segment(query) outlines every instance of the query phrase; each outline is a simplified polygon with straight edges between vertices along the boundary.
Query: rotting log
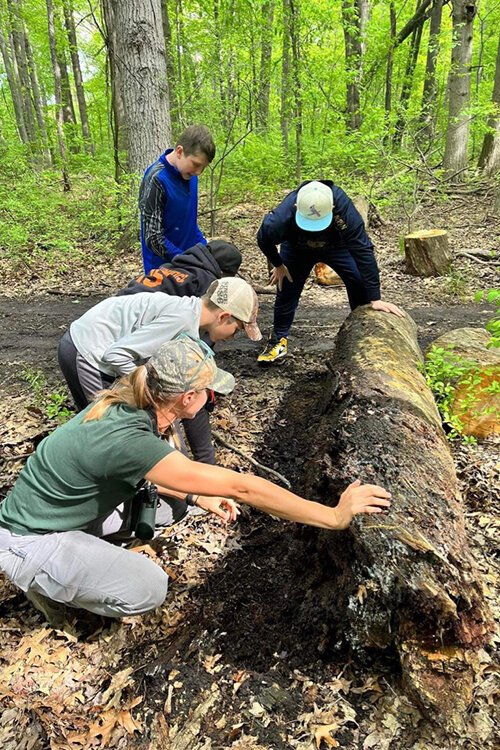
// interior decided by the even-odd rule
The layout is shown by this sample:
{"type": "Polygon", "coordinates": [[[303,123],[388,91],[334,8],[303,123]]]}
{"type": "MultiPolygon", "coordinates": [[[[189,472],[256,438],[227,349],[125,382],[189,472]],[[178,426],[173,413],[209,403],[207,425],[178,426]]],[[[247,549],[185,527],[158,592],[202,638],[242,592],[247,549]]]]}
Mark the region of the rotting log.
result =
{"type": "Polygon", "coordinates": [[[441,276],[447,273],[450,267],[451,259],[447,231],[438,229],[424,230],[406,235],[404,239],[404,245],[406,268],[407,272],[413,275],[421,277],[441,276]]]}
{"type": "Polygon", "coordinates": [[[500,433],[500,350],[488,347],[492,336],[484,329],[471,327],[451,330],[433,341],[426,353],[427,358],[436,350],[444,350],[441,355],[450,366],[446,368],[449,373],[449,383],[454,388],[453,399],[451,405],[451,414],[460,420],[463,434],[483,438],[500,433]],[[453,378],[453,363],[456,363],[457,378],[453,378]]]}
{"type": "Polygon", "coordinates": [[[388,514],[357,516],[347,531],[336,533],[319,532],[315,538],[316,568],[311,564],[310,597],[303,603],[303,616],[313,608],[325,608],[330,638],[342,636],[355,650],[395,648],[399,654],[405,687],[426,712],[439,714],[451,726],[460,726],[460,716],[471,701],[477,651],[488,641],[492,623],[479,572],[467,544],[460,496],[454,465],[433,397],[420,371],[424,359],[417,342],[415,322],[408,316],[402,319],[364,306],[351,313],[338,333],[335,349],[328,362],[330,375],[318,409],[319,414],[306,471],[304,492],[309,497],[331,504],[354,478],[384,486],[392,493],[392,506],[388,514]]]}

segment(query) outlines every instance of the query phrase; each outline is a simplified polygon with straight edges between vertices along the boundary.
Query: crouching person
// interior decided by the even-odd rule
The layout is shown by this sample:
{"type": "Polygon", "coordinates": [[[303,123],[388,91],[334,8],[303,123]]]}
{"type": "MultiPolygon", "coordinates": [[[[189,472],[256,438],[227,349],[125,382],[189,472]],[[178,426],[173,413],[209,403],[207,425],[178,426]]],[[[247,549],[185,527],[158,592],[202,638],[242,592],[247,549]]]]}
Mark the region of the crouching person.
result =
{"type": "Polygon", "coordinates": [[[0,509],[0,568],[55,627],[63,627],[66,605],[115,618],[145,613],[161,605],[167,593],[168,575],[152,560],[111,543],[98,532],[110,529],[110,521],[120,515],[122,528],[131,525],[133,498],[144,479],[158,487],[159,491],[187,503],[193,503],[227,521],[237,519],[237,500],[278,517],[328,529],[346,528],[356,513],[378,513],[388,506],[390,494],[380,487],[354,482],[342,495],[335,509],[307,501],[261,478],[190,460],[164,440],[179,419],[192,419],[205,404],[208,388],[228,394],[235,383],[231,375],[217,368],[211,349],[196,339],[183,335],[163,345],[148,362],[101,393],[95,402],[43,440],[22,471],[0,509]]]}

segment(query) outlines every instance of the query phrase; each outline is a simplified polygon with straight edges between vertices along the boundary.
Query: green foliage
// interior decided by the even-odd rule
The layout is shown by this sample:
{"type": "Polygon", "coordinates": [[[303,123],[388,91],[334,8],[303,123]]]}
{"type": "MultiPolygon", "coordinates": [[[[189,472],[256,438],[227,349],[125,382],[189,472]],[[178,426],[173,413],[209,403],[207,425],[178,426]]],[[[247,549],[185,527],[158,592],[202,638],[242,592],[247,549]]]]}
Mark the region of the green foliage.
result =
{"type": "Polygon", "coordinates": [[[493,316],[487,323],[485,327],[491,335],[491,339],[488,344],[488,348],[496,348],[500,347],[500,289],[489,289],[491,290],[478,292],[475,296],[475,301],[477,302],[485,300],[489,303],[494,304],[496,308],[495,314],[493,316]]]}
{"type": "Polygon", "coordinates": [[[463,403],[463,412],[473,407],[476,400],[474,393],[475,388],[479,385],[481,379],[478,377],[477,368],[473,361],[462,360],[453,353],[450,348],[446,349],[442,347],[432,346],[426,357],[424,372],[426,382],[434,395],[438,409],[446,429],[446,433],[449,440],[461,439],[466,443],[475,443],[476,439],[468,435],[463,435],[464,424],[460,417],[452,413],[454,395],[457,388],[465,388],[468,394],[463,403]]]}
{"type": "Polygon", "coordinates": [[[451,297],[455,297],[461,299],[465,298],[468,281],[468,277],[464,271],[460,269],[452,267],[444,278],[444,284],[443,289],[444,293],[451,297]]]}
{"type": "Polygon", "coordinates": [[[48,419],[57,421],[60,425],[72,418],[74,414],[68,405],[68,396],[67,389],[62,386],[52,391],[50,391],[43,371],[37,368],[25,367],[20,376],[29,384],[33,395],[34,405],[42,411],[48,419]]]}

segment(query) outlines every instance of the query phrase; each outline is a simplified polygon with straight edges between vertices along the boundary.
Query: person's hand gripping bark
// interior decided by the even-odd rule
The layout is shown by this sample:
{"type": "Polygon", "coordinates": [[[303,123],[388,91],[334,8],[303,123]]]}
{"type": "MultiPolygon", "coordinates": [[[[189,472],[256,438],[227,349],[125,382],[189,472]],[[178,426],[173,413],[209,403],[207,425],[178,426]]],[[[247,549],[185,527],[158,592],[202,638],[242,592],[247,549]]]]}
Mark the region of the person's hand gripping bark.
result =
{"type": "Polygon", "coordinates": [[[388,491],[377,485],[362,485],[360,480],[356,480],[350,484],[342,494],[338,504],[334,509],[337,514],[338,528],[343,529],[347,528],[355,515],[362,513],[373,514],[378,513],[382,513],[390,507],[390,501],[391,495],[388,491]]]}

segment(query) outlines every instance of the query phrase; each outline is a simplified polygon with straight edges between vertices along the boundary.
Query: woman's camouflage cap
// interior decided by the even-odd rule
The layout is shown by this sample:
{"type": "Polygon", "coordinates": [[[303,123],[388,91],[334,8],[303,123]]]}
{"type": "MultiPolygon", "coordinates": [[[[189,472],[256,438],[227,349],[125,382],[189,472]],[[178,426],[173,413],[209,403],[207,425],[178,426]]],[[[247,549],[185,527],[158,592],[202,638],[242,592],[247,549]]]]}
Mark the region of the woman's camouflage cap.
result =
{"type": "Polygon", "coordinates": [[[202,341],[191,337],[186,334],[182,334],[176,338],[162,345],[158,351],[148,362],[148,369],[154,371],[163,391],[170,393],[184,393],[192,390],[199,391],[210,389],[227,396],[234,389],[235,383],[233,375],[228,372],[217,367],[213,352],[209,346],[202,341]]]}

